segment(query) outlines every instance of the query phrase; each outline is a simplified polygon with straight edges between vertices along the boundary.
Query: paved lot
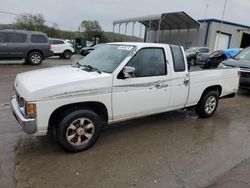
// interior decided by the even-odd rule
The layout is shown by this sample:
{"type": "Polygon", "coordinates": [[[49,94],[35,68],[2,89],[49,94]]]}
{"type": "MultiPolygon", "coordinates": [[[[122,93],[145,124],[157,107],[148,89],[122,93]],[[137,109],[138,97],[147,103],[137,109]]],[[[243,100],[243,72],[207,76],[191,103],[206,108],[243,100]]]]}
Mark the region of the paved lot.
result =
{"type": "MultiPolygon", "coordinates": [[[[118,124],[104,130],[95,146],[89,150],[84,152],[73,154],[66,153],[58,147],[53,138],[49,137],[34,137],[23,133],[11,113],[9,106],[9,99],[12,94],[12,88],[16,73],[39,68],[64,65],[71,62],[54,58],[46,60],[41,66],[31,66],[23,65],[18,62],[13,62],[3,65],[0,61],[0,171],[0,187],[112,187],[168,187],[172,188],[177,187],[250,187],[250,182],[249,178],[250,172],[250,93],[241,91],[236,98],[221,100],[217,113],[211,119],[199,119],[193,111],[179,111],[152,116],[118,124]]],[[[74,56],[72,61],[79,61],[80,56],[74,56]]]]}

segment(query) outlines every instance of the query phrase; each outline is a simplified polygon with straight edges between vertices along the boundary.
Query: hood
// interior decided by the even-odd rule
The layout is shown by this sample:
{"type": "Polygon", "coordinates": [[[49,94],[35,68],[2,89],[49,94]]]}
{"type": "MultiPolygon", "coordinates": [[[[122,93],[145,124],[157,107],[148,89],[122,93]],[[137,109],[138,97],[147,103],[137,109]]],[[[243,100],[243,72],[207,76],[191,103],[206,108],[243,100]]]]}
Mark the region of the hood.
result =
{"type": "Polygon", "coordinates": [[[36,101],[40,100],[51,99],[56,96],[64,96],[68,94],[76,92],[80,92],[97,89],[106,88],[111,88],[112,78],[111,74],[104,73],[100,74],[96,72],[88,72],[81,69],[82,68],[74,67],[70,66],[63,66],[51,68],[36,70],[18,74],[16,78],[14,86],[17,93],[27,101],[36,101]]]}
{"type": "Polygon", "coordinates": [[[234,67],[245,68],[250,69],[250,60],[241,60],[229,59],[227,60],[222,62],[223,64],[227,66],[234,67]]]}

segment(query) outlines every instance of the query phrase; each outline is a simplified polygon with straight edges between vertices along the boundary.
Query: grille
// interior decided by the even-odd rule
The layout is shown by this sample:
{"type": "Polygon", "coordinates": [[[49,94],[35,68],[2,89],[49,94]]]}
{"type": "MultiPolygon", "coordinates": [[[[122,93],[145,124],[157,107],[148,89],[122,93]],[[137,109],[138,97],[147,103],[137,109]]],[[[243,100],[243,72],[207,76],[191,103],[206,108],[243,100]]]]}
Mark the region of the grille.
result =
{"type": "Polygon", "coordinates": [[[16,99],[19,106],[20,107],[24,107],[25,103],[24,99],[21,97],[20,96],[17,92],[18,91],[15,91],[16,99]]]}

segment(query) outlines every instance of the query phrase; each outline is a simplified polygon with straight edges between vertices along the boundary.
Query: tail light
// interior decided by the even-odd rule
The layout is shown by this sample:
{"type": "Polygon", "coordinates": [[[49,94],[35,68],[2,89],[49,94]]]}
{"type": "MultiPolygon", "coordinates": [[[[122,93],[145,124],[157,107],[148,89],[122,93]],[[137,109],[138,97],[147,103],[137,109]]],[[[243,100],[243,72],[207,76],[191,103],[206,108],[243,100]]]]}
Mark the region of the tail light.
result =
{"type": "Polygon", "coordinates": [[[51,44],[49,44],[49,49],[51,49],[51,44]]]}

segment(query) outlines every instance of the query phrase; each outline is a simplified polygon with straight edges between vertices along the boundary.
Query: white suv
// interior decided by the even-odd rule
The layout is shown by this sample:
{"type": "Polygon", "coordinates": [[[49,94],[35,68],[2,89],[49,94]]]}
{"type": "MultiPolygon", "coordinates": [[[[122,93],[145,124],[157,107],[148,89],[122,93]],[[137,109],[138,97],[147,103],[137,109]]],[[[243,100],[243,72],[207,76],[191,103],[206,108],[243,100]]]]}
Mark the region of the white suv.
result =
{"type": "Polygon", "coordinates": [[[60,56],[61,58],[70,59],[73,53],[74,53],[74,49],[72,44],[65,40],[59,39],[51,38],[49,39],[51,46],[51,50],[52,50],[54,55],[56,56],[60,56]]]}

